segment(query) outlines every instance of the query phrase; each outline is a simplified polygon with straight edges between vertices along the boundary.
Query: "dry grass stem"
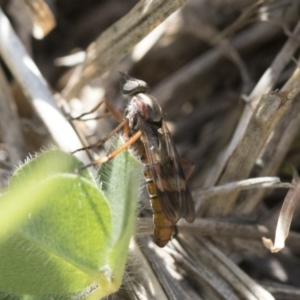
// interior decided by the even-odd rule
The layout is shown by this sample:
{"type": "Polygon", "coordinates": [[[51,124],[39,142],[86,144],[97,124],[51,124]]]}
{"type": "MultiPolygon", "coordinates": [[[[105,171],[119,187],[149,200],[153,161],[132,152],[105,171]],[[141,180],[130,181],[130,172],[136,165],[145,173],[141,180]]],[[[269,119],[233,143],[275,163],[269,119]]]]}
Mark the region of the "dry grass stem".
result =
{"type": "Polygon", "coordinates": [[[89,46],[86,53],[86,58],[82,66],[80,66],[80,71],[76,74],[77,80],[72,81],[72,85],[68,85],[64,91],[65,97],[69,98],[78,95],[78,91],[95,76],[99,76],[103,74],[118,61],[131,51],[136,43],[137,43],[170,15],[185,4],[187,0],[157,0],[149,1],[143,0],[138,3],[129,13],[104,32],[101,35],[94,43],[89,46]]]}
{"type": "Polygon", "coordinates": [[[279,215],[277,224],[276,229],[276,233],[274,243],[271,240],[264,237],[263,241],[266,247],[271,250],[271,252],[275,253],[281,251],[285,246],[285,240],[288,236],[291,224],[295,209],[299,202],[300,194],[300,190],[299,177],[296,170],[294,170],[294,174],[292,183],[294,187],[290,189],[285,198],[279,215]]]}
{"type": "Polygon", "coordinates": [[[7,81],[3,72],[0,68],[0,131],[3,141],[7,146],[11,164],[15,165],[26,157],[26,152],[24,139],[22,134],[21,125],[17,115],[17,111],[16,106],[7,81]]]}
{"type": "MultiPolygon", "coordinates": [[[[284,113],[290,106],[292,100],[287,93],[273,93],[262,96],[259,103],[250,120],[246,130],[242,138],[234,151],[228,161],[222,175],[219,180],[219,184],[223,184],[235,180],[243,179],[249,176],[252,169],[260,153],[265,145],[265,141],[266,141],[284,113]]],[[[203,204],[200,209],[201,213],[212,216],[217,215],[225,215],[231,212],[238,196],[238,192],[231,192],[225,196],[219,197],[212,197],[203,204]],[[209,204],[213,201],[214,205],[213,207],[209,204]],[[224,197],[226,197],[228,200],[224,202],[224,197]]]]}
{"type": "Polygon", "coordinates": [[[246,106],[236,130],[232,139],[223,157],[221,162],[219,162],[219,169],[215,176],[215,183],[230,158],[232,157],[237,145],[244,136],[245,131],[255,110],[259,104],[260,99],[261,95],[269,93],[272,89],[277,81],[280,75],[284,68],[291,59],[293,55],[299,46],[298,42],[294,37],[300,35],[300,22],[298,22],[293,32],[293,36],[289,38],[280,52],[276,57],[276,58],[271,65],[266,71],[251,93],[248,98],[248,102],[252,104],[246,106]]]}
{"type": "Polygon", "coordinates": [[[251,178],[235,182],[231,182],[223,185],[209,188],[201,189],[196,189],[192,192],[195,199],[201,197],[201,201],[203,198],[212,196],[232,191],[238,191],[255,189],[274,188],[291,188],[292,184],[280,181],[280,178],[276,177],[260,177],[256,178],[251,178]]]}
{"type": "Polygon", "coordinates": [[[35,38],[40,39],[44,38],[47,34],[53,30],[56,25],[55,19],[52,13],[47,4],[44,0],[24,0],[31,15],[33,20],[33,26],[32,33],[35,38]]]}
{"type": "MultiPolygon", "coordinates": [[[[47,85],[46,81],[42,76],[37,67],[28,54],[12,28],[7,18],[0,8],[0,54],[20,85],[22,86],[23,91],[48,129],[53,139],[62,150],[71,151],[80,148],[82,146],[78,137],[69,123],[62,115],[58,108],[53,96],[47,85]]],[[[87,162],[88,160],[83,151],[78,155],[82,160],[87,162]]]]}

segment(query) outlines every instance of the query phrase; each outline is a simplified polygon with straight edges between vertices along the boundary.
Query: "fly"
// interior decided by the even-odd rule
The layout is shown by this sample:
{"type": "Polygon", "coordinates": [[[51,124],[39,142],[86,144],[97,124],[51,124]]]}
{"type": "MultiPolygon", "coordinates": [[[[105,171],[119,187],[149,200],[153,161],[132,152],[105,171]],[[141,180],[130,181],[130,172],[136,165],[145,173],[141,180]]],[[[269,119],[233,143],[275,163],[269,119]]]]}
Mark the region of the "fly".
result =
{"type": "Polygon", "coordinates": [[[159,247],[164,247],[173,236],[176,224],[180,218],[185,218],[187,222],[192,223],[195,219],[195,210],[192,196],[187,184],[177,151],[169,130],[163,118],[163,113],[161,108],[156,99],[148,93],[149,88],[146,82],[122,74],[125,80],[122,90],[123,95],[129,100],[124,114],[124,118],[117,116],[118,114],[110,104],[106,103],[109,109],[115,117],[119,120],[120,124],[117,128],[124,127],[124,135],[129,138],[122,146],[106,156],[91,163],[91,165],[95,165],[103,163],[111,159],[123,150],[130,146],[136,149],[144,166],[144,174],[153,212],[154,230],[154,235],[156,243],[159,247]]]}

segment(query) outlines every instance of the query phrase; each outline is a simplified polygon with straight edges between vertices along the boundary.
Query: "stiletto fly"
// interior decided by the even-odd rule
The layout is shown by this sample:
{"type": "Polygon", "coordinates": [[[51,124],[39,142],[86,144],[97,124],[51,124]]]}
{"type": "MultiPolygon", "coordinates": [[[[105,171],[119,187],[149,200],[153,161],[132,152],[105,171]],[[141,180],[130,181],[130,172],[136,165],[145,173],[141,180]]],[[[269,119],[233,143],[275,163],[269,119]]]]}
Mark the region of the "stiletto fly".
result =
{"type": "MultiPolygon", "coordinates": [[[[153,212],[154,228],[154,237],[158,246],[164,247],[172,237],[175,229],[176,224],[180,218],[185,218],[187,222],[192,223],[195,218],[195,210],[192,196],[188,187],[186,180],[175,145],[163,117],[162,109],[156,99],[148,93],[149,89],[146,82],[122,74],[125,80],[122,90],[123,94],[129,100],[124,114],[124,118],[116,117],[121,124],[117,128],[124,127],[124,134],[128,139],[122,146],[106,156],[91,163],[91,165],[95,165],[103,163],[111,159],[127,147],[133,147],[139,155],[141,160],[144,165],[144,172],[153,212]]],[[[109,103],[106,103],[113,115],[116,116],[116,112],[109,103]]]]}

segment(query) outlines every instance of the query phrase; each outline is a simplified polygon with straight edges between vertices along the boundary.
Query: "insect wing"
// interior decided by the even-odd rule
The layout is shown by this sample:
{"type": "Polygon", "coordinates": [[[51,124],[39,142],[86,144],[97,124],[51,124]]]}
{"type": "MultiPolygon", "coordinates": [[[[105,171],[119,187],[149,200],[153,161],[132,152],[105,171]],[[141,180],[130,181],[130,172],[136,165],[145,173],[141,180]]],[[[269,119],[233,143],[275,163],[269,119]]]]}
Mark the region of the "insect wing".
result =
{"type": "Polygon", "coordinates": [[[193,222],[195,218],[195,213],[193,201],[191,194],[186,184],[186,180],[183,171],[179,162],[179,158],[169,131],[164,121],[161,128],[155,125],[149,125],[142,119],[140,117],[138,122],[143,133],[142,139],[149,163],[149,167],[151,171],[156,188],[157,196],[161,204],[164,213],[169,220],[173,223],[177,223],[180,218],[183,217],[189,222],[193,222]]]}
{"type": "Polygon", "coordinates": [[[180,163],[180,159],[175,146],[174,142],[166,124],[165,121],[162,121],[162,125],[163,141],[165,142],[165,146],[167,150],[168,156],[172,161],[173,173],[174,178],[176,178],[176,183],[179,190],[180,188],[180,205],[181,217],[184,217],[191,224],[195,219],[195,209],[193,199],[190,191],[187,185],[185,176],[180,163]]]}

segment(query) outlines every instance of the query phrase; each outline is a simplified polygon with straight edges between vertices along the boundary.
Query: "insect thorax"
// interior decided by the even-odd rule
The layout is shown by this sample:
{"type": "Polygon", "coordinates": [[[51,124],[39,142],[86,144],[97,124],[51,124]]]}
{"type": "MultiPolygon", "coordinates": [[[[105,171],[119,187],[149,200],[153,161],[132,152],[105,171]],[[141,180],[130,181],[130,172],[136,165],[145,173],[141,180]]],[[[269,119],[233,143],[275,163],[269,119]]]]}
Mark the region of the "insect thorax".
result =
{"type": "Polygon", "coordinates": [[[157,125],[161,123],[163,115],[162,110],[156,99],[152,96],[148,94],[140,93],[131,98],[129,103],[125,112],[125,118],[129,120],[129,126],[131,130],[135,132],[140,129],[138,125],[138,118],[141,118],[151,125],[156,124],[157,125]]]}

